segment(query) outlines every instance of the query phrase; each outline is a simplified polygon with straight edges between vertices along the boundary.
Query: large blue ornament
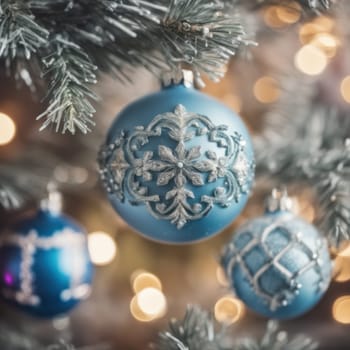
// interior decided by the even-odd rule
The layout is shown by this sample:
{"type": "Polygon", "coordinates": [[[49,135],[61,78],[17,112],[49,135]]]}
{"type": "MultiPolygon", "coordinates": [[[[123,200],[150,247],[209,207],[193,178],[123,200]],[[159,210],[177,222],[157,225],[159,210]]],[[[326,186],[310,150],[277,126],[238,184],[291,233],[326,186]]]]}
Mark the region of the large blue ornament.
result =
{"type": "Polygon", "coordinates": [[[202,93],[180,84],[170,86],[157,93],[145,97],[131,104],[118,115],[110,130],[105,144],[101,150],[99,158],[101,177],[108,192],[109,198],[116,211],[135,229],[148,238],[166,243],[184,243],[196,241],[212,236],[226,227],[239,215],[246,203],[254,175],[254,163],[251,139],[241,119],[229,109],[219,102],[202,93]]]}
{"type": "Polygon", "coordinates": [[[88,296],[91,287],[92,273],[92,266],[87,249],[86,236],[82,228],[70,219],[60,214],[45,210],[39,210],[35,216],[20,222],[14,227],[0,236],[0,289],[1,295],[6,301],[35,316],[50,317],[65,313],[70,310],[81,300],[88,296]]]}
{"type": "Polygon", "coordinates": [[[278,210],[267,214],[262,217],[250,221],[236,232],[231,242],[226,246],[222,259],[222,264],[230,281],[231,286],[238,297],[252,310],[268,318],[281,319],[288,319],[297,317],[307,312],[321,299],[328,287],[331,279],[331,273],[332,267],[326,240],[322,238],[316,228],[302,219],[287,211],[278,210]]]}

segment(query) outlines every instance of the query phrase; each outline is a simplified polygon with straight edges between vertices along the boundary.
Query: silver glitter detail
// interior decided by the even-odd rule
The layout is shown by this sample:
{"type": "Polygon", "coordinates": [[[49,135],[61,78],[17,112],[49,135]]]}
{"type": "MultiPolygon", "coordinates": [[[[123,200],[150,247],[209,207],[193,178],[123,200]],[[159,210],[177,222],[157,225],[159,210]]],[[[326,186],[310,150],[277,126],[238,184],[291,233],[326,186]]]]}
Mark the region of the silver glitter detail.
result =
{"type": "MultiPolygon", "coordinates": [[[[3,293],[6,298],[14,299],[19,303],[23,305],[28,305],[35,306],[40,305],[41,301],[39,296],[35,294],[33,283],[35,277],[32,270],[32,266],[34,262],[34,255],[38,249],[48,250],[53,249],[71,247],[80,247],[86,244],[86,238],[69,228],[56,232],[50,237],[39,237],[35,230],[31,230],[27,236],[10,233],[0,238],[0,247],[7,246],[18,246],[21,250],[20,277],[20,291],[15,291],[8,289],[4,289],[3,293]]],[[[77,269],[74,263],[74,259],[79,259],[79,256],[73,254],[71,258],[73,263],[71,267],[72,276],[69,288],[62,291],[60,296],[62,301],[68,301],[72,299],[82,299],[90,293],[90,286],[86,284],[81,284],[80,280],[85,272],[81,269],[77,269]]]]}
{"type": "MultiPolygon", "coordinates": [[[[318,239],[315,251],[302,241],[299,234],[288,230],[284,227],[284,223],[290,220],[289,216],[283,217],[265,228],[261,235],[252,237],[243,249],[237,249],[232,242],[226,247],[223,255],[231,257],[226,266],[226,275],[232,278],[232,272],[237,263],[242,270],[245,277],[254,290],[254,293],[267,303],[271,311],[275,311],[281,307],[289,305],[298,294],[302,286],[298,281],[298,277],[304,274],[307,270],[314,269],[318,275],[319,279],[316,288],[316,292],[322,292],[326,290],[328,286],[328,279],[322,268],[323,262],[318,258],[320,253],[327,243],[325,239],[318,239]],[[263,274],[270,269],[276,270],[285,281],[287,288],[275,294],[270,294],[263,289],[260,283],[260,279],[263,274]],[[286,253],[293,249],[297,249],[303,252],[308,258],[308,262],[297,271],[293,273],[281,264],[280,260],[286,253]],[[276,229],[282,231],[289,243],[277,254],[273,254],[266,243],[268,236],[276,229]],[[268,260],[254,273],[250,270],[246,263],[245,258],[256,246],[267,256],[268,260]]],[[[247,226],[244,232],[250,232],[250,228],[253,229],[254,223],[247,226]]],[[[231,286],[234,288],[234,284],[232,280],[231,286]]]]}
{"type": "MultiPolygon", "coordinates": [[[[180,229],[188,222],[203,218],[216,205],[223,207],[228,207],[234,202],[238,202],[242,194],[246,194],[249,190],[253,178],[255,164],[247,159],[245,143],[241,135],[237,133],[229,134],[227,125],[214,125],[208,117],[187,111],[184,106],[178,105],[174,111],[158,115],[152,120],[148,126],[138,126],[129,134],[123,130],[112,144],[105,145],[102,149],[99,157],[101,178],[109,194],[115,194],[120,201],[124,201],[126,196],[132,204],[144,204],[155,218],[169,221],[180,229]],[[160,143],[156,152],[145,149],[153,138],[169,139],[178,142],[174,150],[160,143]],[[210,149],[202,151],[202,146],[189,147],[188,143],[195,138],[207,138],[210,143],[216,144],[217,151],[210,149]],[[203,187],[213,183],[207,193],[197,199],[191,187],[203,187]],[[149,183],[154,180],[159,189],[156,193],[151,193],[149,183]],[[164,187],[164,194],[160,194],[164,187]]],[[[207,144],[200,139],[198,144],[207,144]]]]}

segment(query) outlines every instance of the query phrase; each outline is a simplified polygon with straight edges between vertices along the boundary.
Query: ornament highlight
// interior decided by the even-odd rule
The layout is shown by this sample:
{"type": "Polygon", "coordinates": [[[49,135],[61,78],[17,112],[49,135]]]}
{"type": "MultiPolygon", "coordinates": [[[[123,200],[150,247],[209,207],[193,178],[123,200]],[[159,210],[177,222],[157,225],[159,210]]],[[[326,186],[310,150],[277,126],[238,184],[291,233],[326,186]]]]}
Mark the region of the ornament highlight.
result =
{"type": "MultiPolygon", "coordinates": [[[[52,204],[48,206],[46,204],[32,217],[24,219],[11,228],[0,237],[0,286],[1,296],[8,302],[17,306],[22,310],[36,316],[53,317],[71,310],[79,301],[87,297],[90,293],[92,276],[92,266],[89,258],[85,233],[82,228],[69,218],[61,214],[59,210],[60,205],[52,204]]],[[[57,199],[59,193],[52,193],[51,198],[57,199]]]]}
{"type": "Polygon", "coordinates": [[[287,319],[300,316],[315,306],[325,293],[331,280],[332,267],[326,239],[322,238],[314,226],[299,218],[289,211],[290,201],[285,193],[281,196],[274,191],[274,196],[270,201],[268,210],[264,216],[251,220],[236,232],[231,242],[225,247],[222,259],[222,264],[230,281],[235,294],[252,310],[268,318],[281,319],[287,319]]]}
{"type": "Polygon", "coordinates": [[[251,142],[247,130],[236,114],[215,100],[182,84],[174,84],[157,93],[145,97],[133,103],[120,113],[113,124],[99,156],[101,178],[105,186],[112,204],[116,210],[131,226],[142,234],[154,240],[171,243],[186,243],[209,237],[225,228],[241,211],[246,203],[254,175],[254,162],[251,142]]]}

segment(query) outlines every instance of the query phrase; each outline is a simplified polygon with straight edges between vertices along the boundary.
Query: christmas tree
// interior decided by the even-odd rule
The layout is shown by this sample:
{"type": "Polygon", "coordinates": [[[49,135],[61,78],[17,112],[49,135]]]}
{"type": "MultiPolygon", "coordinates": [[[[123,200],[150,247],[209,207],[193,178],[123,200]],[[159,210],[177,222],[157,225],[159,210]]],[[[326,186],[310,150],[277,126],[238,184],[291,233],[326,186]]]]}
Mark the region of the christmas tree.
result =
{"type": "Polygon", "coordinates": [[[0,348],[6,350],[145,349],[170,350],[279,349],[283,350],[348,349],[350,315],[350,120],[349,115],[350,91],[349,42],[347,24],[350,7],[346,0],[255,0],[119,0],[44,0],[40,1],[0,0],[0,324],[0,348]]]}

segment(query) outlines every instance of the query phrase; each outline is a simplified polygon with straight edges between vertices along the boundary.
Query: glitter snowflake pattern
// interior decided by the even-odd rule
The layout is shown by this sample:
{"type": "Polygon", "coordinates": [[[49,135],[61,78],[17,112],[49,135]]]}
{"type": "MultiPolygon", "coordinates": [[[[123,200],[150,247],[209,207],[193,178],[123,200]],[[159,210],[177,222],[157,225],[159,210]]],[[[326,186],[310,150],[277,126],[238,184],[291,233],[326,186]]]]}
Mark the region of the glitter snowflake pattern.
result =
{"type": "Polygon", "coordinates": [[[184,106],[178,105],[173,113],[169,112],[156,116],[147,127],[139,126],[129,133],[122,131],[113,143],[103,147],[99,157],[101,177],[108,192],[116,195],[119,200],[124,201],[126,192],[132,204],[144,204],[155,218],[169,221],[180,230],[187,222],[202,218],[216,205],[223,207],[228,207],[234,202],[238,202],[241,196],[247,193],[253,178],[255,164],[249,160],[245,152],[246,146],[242,136],[237,133],[230,134],[226,125],[214,125],[207,117],[186,111],[184,106]],[[216,151],[211,147],[205,149],[207,141],[194,146],[192,141],[196,138],[206,138],[210,144],[216,144],[216,151]],[[156,151],[147,150],[147,145],[161,136],[162,140],[156,151]],[[197,198],[193,187],[204,187],[210,184],[208,192],[197,198]],[[171,143],[176,142],[176,147],[173,149],[163,143],[167,138],[171,143]],[[152,185],[154,190],[154,181],[158,190],[152,194],[152,185]]]}

